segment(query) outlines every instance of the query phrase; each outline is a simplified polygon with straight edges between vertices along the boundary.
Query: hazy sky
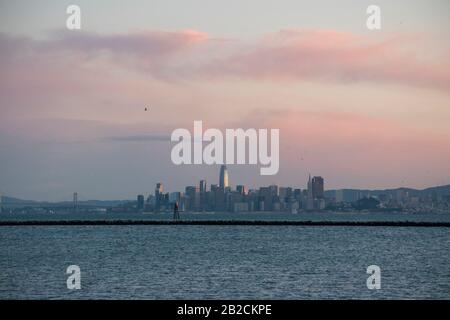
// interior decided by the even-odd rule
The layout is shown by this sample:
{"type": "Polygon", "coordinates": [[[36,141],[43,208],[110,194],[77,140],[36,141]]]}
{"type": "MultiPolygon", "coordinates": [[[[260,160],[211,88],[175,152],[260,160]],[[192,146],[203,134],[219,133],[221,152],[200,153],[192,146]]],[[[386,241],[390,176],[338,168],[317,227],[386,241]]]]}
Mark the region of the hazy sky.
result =
{"type": "Polygon", "coordinates": [[[181,190],[205,177],[209,183],[218,183],[219,166],[174,166],[170,159],[170,133],[178,127],[192,129],[194,120],[202,120],[205,127],[226,128],[280,128],[280,170],[276,176],[259,176],[259,166],[229,166],[230,183],[252,186],[275,184],[305,188],[308,173],[324,176],[326,188],[383,188],[405,186],[420,188],[450,183],[450,40],[449,1],[338,1],[285,1],[215,1],[211,0],[159,1],[92,1],[0,1],[0,194],[30,199],[53,200],[70,199],[73,192],[78,191],[80,199],[123,199],[153,192],[156,182],[162,181],[168,191],[181,190]],[[381,6],[382,30],[370,31],[366,28],[366,9],[371,3],[381,6]],[[81,7],[81,30],[66,30],[66,8],[71,3],[81,7]]]}

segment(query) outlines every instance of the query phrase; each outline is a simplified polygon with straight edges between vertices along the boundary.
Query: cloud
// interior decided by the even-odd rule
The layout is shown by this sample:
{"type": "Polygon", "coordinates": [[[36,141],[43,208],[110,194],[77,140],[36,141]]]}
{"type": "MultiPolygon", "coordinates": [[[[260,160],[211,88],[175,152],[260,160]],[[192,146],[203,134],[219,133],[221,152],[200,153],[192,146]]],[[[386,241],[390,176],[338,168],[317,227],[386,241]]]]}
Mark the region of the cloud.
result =
{"type": "MultiPolygon", "coordinates": [[[[209,38],[207,34],[193,30],[184,30],[171,32],[153,30],[115,34],[102,34],[81,31],[73,32],[61,30],[50,32],[47,38],[40,40],[24,37],[13,37],[0,32],[0,65],[2,69],[12,75],[17,75],[19,71],[26,73],[27,69],[23,66],[31,66],[31,70],[38,74],[45,81],[46,70],[64,70],[69,79],[80,70],[87,69],[91,72],[91,76],[95,76],[97,70],[111,69],[116,71],[119,67],[125,71],[142,72],[157,78],[163,79],[173,77],[180,62],[188,59],[191,51],[198,46],[208,42],[209,38]]],[[[28,72],[25,76],[33,76],[33,72],[28,72]]]]}
{"type": "Polygon", "coordinates": [[[0,35],[0,65],[15,78],[15,66],[19,71],[26,72],[17,65],[31,65],[34,72],[40,72],[45,82],[46,68],[62,70],[66,69],[68,74],[84,68],[89,70],[93,76],[97,69],[104,70],[121,68],[133,72],[149,75],[156,79],[167,81],[213,80],[218,81],[236,78],[269,81],[308,81],[331,82],[348,84],[362,81],[376,83],[394,83],[410,86],[431,88],[448,91],[450,87],[450,64],[447,59],[448,53],[431,46],[421,37],[409,35],[393,35],[388,37],[360,35],[332,30],[284,30],[263,36],[259,41],[228,41],[212,38],[206,33],[193,30],[185,30],[173,32],[151,30],[118,34],[102,34],[87,32],[54,31],[46,40],[38,40],[0,35]],[[35,62],[42,63],[42,71],[35,62]]]}
{"type": "Polygon", "coordinates": [[[170,142],[170,135],[164,134],[143,134],[139,135],[135,135],[115,136],[106,137],[102,140],[104,141],[117,142],[147,142],[151,141],[164,142],[170,142]]]}
{"type": "Polygon", "coordinates": [[[43,43],[43,45],[51,49],[76,50],[88,54],[100,54],[103,52],[108,52],[114,55],[127,55],[142,58],[166,57],[169,55],[180,52],[194,45],[204,42],[208,40],[208,35],[199,31],[191,30],[183,30],[176,32],[160,31],[150,30],[130,33],[114,34],[101,34],[89,32],[79,32],[57,31],[53,32],[53,38],[43,43]]]}
{"type": "Polygon", "coordinates": [[[217,77],[229,76],[272,81],[284,80],[289,81],[308,80],[347,83],[362,81],[381,83],[395,83],[420,87],[429,87],[441,90],[450,90],[450,65],[447,58],[448,51],[439,55],[437,50],[430,48],[425,48],[419,37],[399,35],[381,39],[330,30],[284,30],[267,36],[256,44],[248,47],[244,50],[225,59],[216,61],[207,67],[210,76],[217,77]]]}

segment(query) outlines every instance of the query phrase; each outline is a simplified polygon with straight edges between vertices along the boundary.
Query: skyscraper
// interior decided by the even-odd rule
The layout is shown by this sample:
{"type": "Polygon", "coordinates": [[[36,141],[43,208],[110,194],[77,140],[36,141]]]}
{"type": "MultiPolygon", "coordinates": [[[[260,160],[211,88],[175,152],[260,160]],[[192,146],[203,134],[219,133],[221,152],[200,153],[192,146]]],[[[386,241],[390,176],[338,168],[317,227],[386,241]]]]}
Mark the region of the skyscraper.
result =
{"type": "Polygon", "coordinates": [[[237,185],[236,188],[237,192],[243,195],[246,195],[247,194],[247,190],[245,186],[243,185],[237,185]]]}
{"type": "Polygon", "coordinates": [[[311,177],[311,175],[309,175],[307,186],[307,190],[306,209],[309,210],[313,210],[314,208],[314,204],[313,189],[311,177]]]}
{"type": "Polygon", "coordinates": [[[206,191],[206,180],[200,180],[200,184],[199,185],[200,189],[200,193],[205,193],[206,191]]]}
{"type": "Polygon", "coordinates": [[[137,210],[139,211],[143,211],[144,209],[144,203],[145,203],[144,199],[144,195],[138,195],[137,198],[137,210]]]}
{"type": "Polygon", "coordinates": [[[320,176],[314,176],[312,180],[312,186],[313,198],[316,199],[323,199],[324,197],[324,179],[320,176]]]}
{"type": "Polygon", "coordinates": [[[162,194],[164,190],[163,185],[162,183],[157,183],[156,185],[155,192],[155,196],[159,194],[162,194]]]}
{"type": "Polygon", "coordinates": [[[220,171],[220,175],[219,186],[224,189],[228,187],[228,173],[226,165],[222,165],[220,171]]]}
{"type": "Polygon", "coordinates": [[[163,194],[164,190],[163,185],[162,183],[157,183],[155,190],[155,209],[157,212],[160,208],[163,201],[163,194]]]}
{"type": "Polygon", "coordinates": [[[199,187],[193,186],[187,186],[185,189],[186,210],[192,211],[196,211],[199,210],[200,204],[200,191],[199,187]]]}
{"type": "Polygon", "coordinates": [[[200,180],[199,188],[200,190],[200,210],[204,211],[207,207],[207,196],[206,198],[207,193],[206,188],[207,190],[207,185],[206,180],[200,180]]]}
{"type": "Polygon", "coordinates": [[[273,193],[270,187],[261,187],[259,190],[259,198],[260,202],[259,206],[261,211],[272,211],[273,207],[273,193]]]}

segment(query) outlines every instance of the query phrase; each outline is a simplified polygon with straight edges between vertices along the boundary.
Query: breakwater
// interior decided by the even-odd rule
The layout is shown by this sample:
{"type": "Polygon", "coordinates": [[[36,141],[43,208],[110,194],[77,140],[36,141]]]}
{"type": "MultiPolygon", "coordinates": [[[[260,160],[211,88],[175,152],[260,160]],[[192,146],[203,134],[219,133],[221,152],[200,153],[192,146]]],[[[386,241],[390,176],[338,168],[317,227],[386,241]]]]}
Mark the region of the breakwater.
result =
{"type": "Polygon", "coordinates": [[[12,220],[6,221],[0,221],[0,226],[84,226],[111,226],[115,225],[119,226],[124,225],[179,225],[220,226],[299,226],[352,226],[389,227],[450,227],[450,222],[426,222],[404,221],[292,221],[248,220],[184,220],[180,221],[160,220],[12,220]]]}

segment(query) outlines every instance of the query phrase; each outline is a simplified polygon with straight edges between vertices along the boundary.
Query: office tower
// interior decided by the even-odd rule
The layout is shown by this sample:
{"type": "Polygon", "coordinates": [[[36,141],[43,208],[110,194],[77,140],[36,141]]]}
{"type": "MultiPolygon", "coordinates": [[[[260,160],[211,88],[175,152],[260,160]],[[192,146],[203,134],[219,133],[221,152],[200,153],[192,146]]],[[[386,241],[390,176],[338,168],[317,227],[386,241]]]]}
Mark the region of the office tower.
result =
{"type": "Polygon", "coordinates": [[[245,202],[245,195],[237,191],[235,191],[227,194],[227,206],[229,211],[234,212],[247,212],[249,207],[247,202],[245,202]]]}
{"type": "Polygon", "coordinates": [[[144,195],[138,195],[137,198],[137,210],[139,211],[143,211],[144,209],[144,195]]]}
{"type": "Polygon", "coordinates": [[[280,187],[279,190],[279,196],[280,204],[282,209],[285,210],[288,208],[289,203],[290,203],[295,200],[294,199],[293,195],[293,191],[291,187],[280,187]]]}
{"type": "Polygon", "coordinates": [[[313,210],[314,208],[314,204],[313,189],[312,182],[310,174],[309,176],[307,186],[307,190],[306,209],[309,210],[313,210]]]}
{"type": "Polygon", "coordinates": [[[277,185],[271,185],[269,186],[270,192],[271,193],[273,197],[278,197],[279,193],[279,189],[277,185]]]}
{"type": "Polygon", "coordinates": [[[159,210],[161,205],[163,201],[163,192],[164,190],[163,185],[162,183],[158,183],[156,184],[155,193],[155,210],[157,211],[159,210]]]}
{"type": "Polygon", "coordinates": [[[78,193],[76,192],[74,193],[73,194],[73,208],[74,212],[77,212],[78,208],[78,193]]]}
{"type": "Polygon", "coordinates": [[[298,188],[296,188],[295,190],[294,188],[293,194],[294,192],[294,196],[296,200],[301,200],[302,190],[298,188]]]}
{"type": "Polygon", "coordinates": [[[247,193],[246,187],[243,185],[237,185],[236,187],[236,191],[241,194],[244,195],[248,194],[247,193]]]}
{"type": "Polygon", "coordinates": [[[313,199],[323,199],[324,197],[324,180],[323,178],[319,176],[315,176],[312,180],[312,187],[313,199]]]}
{"type": "Polygon", "coordinates": [[[261,187],[259,190],[259,196],[260,210],[263,211],[272,211],[273,209],[273,199],[274,201],[273,195],[273,191],[275,191],[270,188],[272,187],[261,187]]]}
{"type": "Polygon", "coordinates": [[[250,189],[247,194],[247,201],[249,204],[249,211],[254,211],[259,210],[259,190],[250,189]]]}
{"type": "Polygon", "coordinates": [[[293,191],[291,187],[280,187],[279,190],[279,196],[282,201],[286,201],[284,200],[293,196],[293,191]]]}
{"type": "Polygon", "coordinates": [[[162,201],[161,205],[165,206],[164,207],[164,209],[166,209],[168,204],[169,204],[169,193],[164,193],[162,197],[162,201]]]}
{"type": "Polygon", "coordinates": [[[210,191],[208,194],[208,206],[209,210],[213,211],[217,210],[216,207],[216,195],[217,191],[219,188],[218,184],[211,184],[210,187],[210,191]]]}
{"type": "Polygon", "coordinates": [[[225,211],[226,209],[226,200],[225,195],[224,188],[221,187],[217,185],[211,185],[211,190],[213,201],[213,207],[215,211],[225,211]]]}
{"type": "Polygon", "coordinates": [[[220,173],[219,186],[225,190],[229,185],[228,178],[228,173],[226,165],[222,165],[220,171],[220,173]]]}
{"type": "Polygon", "coordinates": [[[200,189],[198,186],[195,190],[195,194],[194,209],[197,211],[201,209],[200,204],[200,199],[201,201],[200,194],[200,189]]]}
{"type": "Polygon", "coordinates": [[[187,186],[185,189],[186,205],[186,209],[188,210],[195,211],[199,209],[200,203],[200,191],[199,187],[193,186],[187,186]]]}
{"type": "Polygon", "coordinates": [[[206,180],[200,180],[199,186],[200,190],[200,193],[202,193],[206,192],[206,188],[207,188],[206,184],[206,180]]]}
{"type": "Polygon", "coordinates": [[[162,194],[164,190],[163,185],[162,183],[157,183],[156,185],[155,192],[155,196],[159,195],[157,194],[162,194]]]}
{"type": "Polygon", "coordinates": [[[186,186],[185,189],[185,200],[186,210],[191,211],[189,210],[193,210],[194,205],[195,201],[195,191],[196,187],[194,186],[186,186]]]}
{"type": "Polygon", "coordinates": [[[200,210],[204,211],[207,207],[206,189],[207,187],[206,180],[200,180],[199,186],[200,198],[200,210]]]}

